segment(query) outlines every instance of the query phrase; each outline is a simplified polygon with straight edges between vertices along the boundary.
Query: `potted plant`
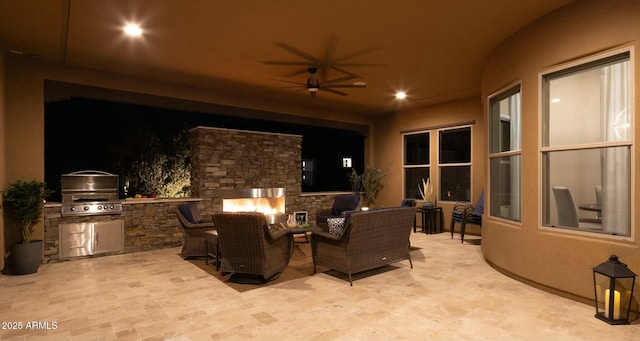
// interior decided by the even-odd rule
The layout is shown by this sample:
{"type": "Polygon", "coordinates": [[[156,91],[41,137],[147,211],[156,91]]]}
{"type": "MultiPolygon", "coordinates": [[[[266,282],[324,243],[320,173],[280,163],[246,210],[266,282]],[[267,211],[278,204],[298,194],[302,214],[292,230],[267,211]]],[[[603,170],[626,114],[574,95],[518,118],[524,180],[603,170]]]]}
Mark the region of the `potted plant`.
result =
{"type": "Polygon", "coordinates": [[[423,177],[422,180],[422,187],[418,183],[418,188],[421,195],[424,201],[423,206],[424,207],[433,207],[434,205],[433,201],[432,200],[433,192],[433,188],[430,182],[430,178],[429,178],[425,181],[423,177]]]}
{"type": "Polygon", "coordinates": [[[11,249],[10,261],[16,274],[28,274],[37,272],[39,266],[41,261],[42,249],[42,240],[31,240],[31,234],[34,230],[35,224],[41,219],[46,197],[52,192],[46,188],[45,182],[35,181],[27,182],[19,180],[9,185],[9,186],[3,194],[3,205],[7,211],[14,220],[10,224],[16,227],[22,236],[22,241],[13,245],[11,249]]]}
{"type": "Polygon", "coordinates": [[[376,199],[380,192],[384,186],[382,180],[386,175],[383,171],[375,167],[367,166],[364,172],[361,176],[362,186],[364,192],[363,197],[363,207],[370,207],[375,204],[376,199]]]}
{"type": "Polygon", "coordinates": [[[352,170],[349,176],[349,180],[352,190],[354,194],[360,194],[362,191],[362,176],[357,173],[355,169],[352,169],[352,170]]]}

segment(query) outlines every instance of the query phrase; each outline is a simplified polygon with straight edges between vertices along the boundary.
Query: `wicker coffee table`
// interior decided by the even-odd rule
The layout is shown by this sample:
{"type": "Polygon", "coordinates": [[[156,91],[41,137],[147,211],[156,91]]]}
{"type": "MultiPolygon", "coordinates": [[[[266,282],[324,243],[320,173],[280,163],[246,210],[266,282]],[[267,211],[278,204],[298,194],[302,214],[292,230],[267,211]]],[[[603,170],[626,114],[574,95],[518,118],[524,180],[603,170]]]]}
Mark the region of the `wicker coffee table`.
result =
{"type": "Polygon", "coordinates": [[[318,228],[314,225],[310,223],[308,227],[302,227],[298,226],[294,227],[288,227],[289,232],[293,234],[294,236],[297,235],[303,234],[306,242],[310,242],[309,241],[308,235],[318,228]]]}

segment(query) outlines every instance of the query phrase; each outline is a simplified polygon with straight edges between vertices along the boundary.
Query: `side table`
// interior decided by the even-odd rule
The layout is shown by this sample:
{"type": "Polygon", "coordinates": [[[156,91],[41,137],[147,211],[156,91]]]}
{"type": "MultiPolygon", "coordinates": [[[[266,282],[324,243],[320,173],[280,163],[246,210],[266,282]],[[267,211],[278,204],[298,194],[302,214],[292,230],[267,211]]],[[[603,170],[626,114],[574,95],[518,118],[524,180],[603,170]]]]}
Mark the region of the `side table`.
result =
{"type": "Polygon", "coordinates": [[[307,227],[301,227],[297,226],[293,227],[287,227],[287,229],[293,236],[303,234],[306,242],[309,242],[309,237],[307,236],[315,230],[313,229],[317,229],[316,225],[311,224],[307,227]]]}
{"type": "Polygon", "coordinates": [[[441,233],[443,232],[444,221],[442,207],[432,206],[434,207],[418,207],[417,212],[421,214],[422,222],[422,229],[426,234],[441,233]],[[439,215],[439,233],[436,224],[436,216],[439,215]]]}

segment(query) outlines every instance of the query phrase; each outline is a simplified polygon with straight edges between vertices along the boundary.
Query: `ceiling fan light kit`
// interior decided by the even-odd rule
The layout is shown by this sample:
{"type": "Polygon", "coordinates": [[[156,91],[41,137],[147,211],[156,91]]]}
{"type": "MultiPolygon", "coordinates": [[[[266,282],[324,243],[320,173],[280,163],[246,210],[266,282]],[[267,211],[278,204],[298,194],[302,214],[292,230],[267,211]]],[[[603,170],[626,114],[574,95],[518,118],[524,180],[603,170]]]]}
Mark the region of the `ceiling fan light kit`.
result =
{"type": "Polygon", "coordinates": [[[342,82],[351,81],[361,77],[344,69],[343,66],[386,66],[382,64],[352,63],[345,62],[346,59],[351,59],[378,49],[379,48],[367,48],[340,58],[333,58],[334,48],[337,41],[337,37],[332,35],[329,46],[322,57],[316,57],[301,50],[285,43],[276,43],[277,46],[307,61],[265,61],[264,64],[275,65],[289,65],[299,67],[303,65],[307,68],[300,70],[285,75],[285,77],[292,77],[305,72],[309,73],[306,83],[296,82],[287,80],[277,79],[275,80],[298,85],[298,91],[306,89],[310,94],[310,98],[315,98],[316,93],[320,91],[328,92],[342,96],[348,96],[348,93],[341,91],[335,89],[340,88],[366,88],[367,83],[363,81],[356,81],[349,84],[339,83],[342,82]],[[327,72],[332,70],[342,74],[342,77],[328,80],[327,72]],[[317,72],[321,71],[322,82],[319,80],[317,72]]]}
{"type": "Polygon", "coordinates": [[[336,90],[335,88],[366,88],[367,84],[363,81],[357,81],[350,84],[334,84],[341,82],[351,80],[359,77],[349,72],[346,76],[320,83],[317,75],[318,67],[310,67],[306,70],[309,74],[306,83],[301,83],[285,80],[277,80],[279,81],[296,84],[305,89],[311,94],[311,98],[315,98],[316,93],[319,91],[324,91],[338,95],[347,96],[348,94],[344,92],[336,90]]]}

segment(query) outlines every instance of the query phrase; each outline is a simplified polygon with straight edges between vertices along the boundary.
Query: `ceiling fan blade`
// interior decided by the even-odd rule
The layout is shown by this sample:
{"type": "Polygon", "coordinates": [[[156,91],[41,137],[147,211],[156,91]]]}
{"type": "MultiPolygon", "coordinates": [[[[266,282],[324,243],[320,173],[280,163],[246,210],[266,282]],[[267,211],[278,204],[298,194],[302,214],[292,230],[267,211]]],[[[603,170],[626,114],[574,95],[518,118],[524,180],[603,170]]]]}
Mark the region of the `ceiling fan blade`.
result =
{"type": "Polygon", "coordinates": [[[333,83],[337,83],[346,81],[354,79],[359,77],[354,75],[350,75],[348,76],[326,81],[321,84],[325,85],[333,83]]]}
{"type": "Polygon", "coordinates": [[[336,63],[335,65],[343,67],[384,67],[389,66],[388,64],[380,63],[336,63]]]}
{"type": "Polygon", "coordinates": [[[337,84],[335,85],[330,85],[324,87],[326,88],[366,88],[367,85],[365,84],[337,84]]]}
{"type": "Polygon", "coordinates": [[[263,61],[263,64],[272,65],[295,65],[308,66],[309,64],[309,62],[299,61],[301,62],[297,62],[279,61],[263,61]]]}
{"type": "Polygon", "coordinates": [[[339,95],[344,96],[348,96],[348,94],[347,93],[332,89],[333,88],[320,87],[319,90],[328,92],[339,95]]]}
{"type": "Polygon", "coordinates": [[[337,65],[333,64],[331,65],[327,65],[326,67],[347,75],[359,77],[357,75],[344,69],[343,69],[337,65]]]}
{"type": "Polygon", "coordinates": [[[308,72],[308,68],[304,68],[284,75],[284,77],[286,77],[288,78],[302,74],[307,74],[308,72]]]}
{"type": "Polygon", "coordinates": [[[323,58],[322,60],[327,61],[332,61],[333,59],[334,53],[336,50],[338,43],[339,38],[337,35],[333,34],[329,36],[328,41],[323,58]]]}
{"type": "Polygon", "coordinates": [[[335,61],[339,63],[340,61],[347,60],[353,58],[376,51],[382,49],[381,47],[377,46],[373,46],[371,47],[362,49],[358,51],[356,51],[350,54],[335,59],[335,61]]]}
{"type": "Polygon", "coordinates": [[[272,80],[282,82],[294,84],[304,87],[307,85],[304,83],[297,82],[293,81],[277,79],[270,79],[272,80]]]}
{"type": "Polygon", "coordinates": [[[291,53],[299,56],[310,61],[315,62],[320,61],[315,57],[296,48],[289,45],[285,43],[276,43],[276,47],[277,46],[291,53]]]}

